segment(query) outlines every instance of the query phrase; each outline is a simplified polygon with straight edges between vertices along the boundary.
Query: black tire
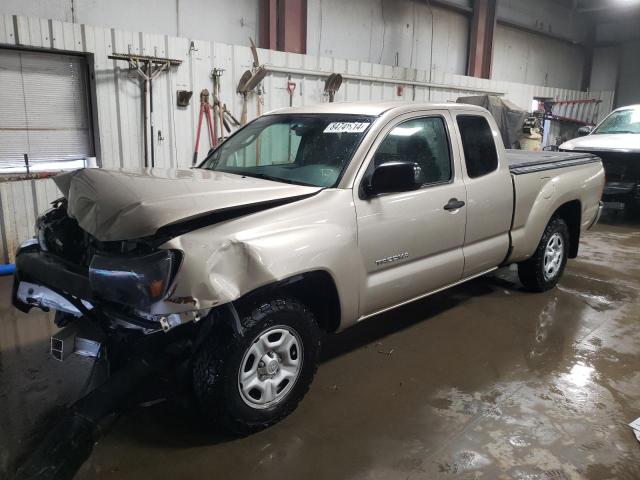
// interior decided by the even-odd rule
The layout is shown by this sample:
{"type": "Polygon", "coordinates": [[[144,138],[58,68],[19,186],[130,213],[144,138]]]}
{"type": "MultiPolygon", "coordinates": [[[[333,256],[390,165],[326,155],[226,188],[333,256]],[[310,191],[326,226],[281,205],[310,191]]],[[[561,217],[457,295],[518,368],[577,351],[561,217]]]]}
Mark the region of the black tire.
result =
{"type": "Polygon", "coordinates": [[[568,227],[564,220],[558,217],[553,217],[549,222],[532,257],[518,264],[518,275],[521,282],[527,290],[537,292],[547,291],[555,286],[561,277],[566,266],[570,235],[568,227]],[[560,235],[563,245],[561,262],[559,267],[552,277],[545,276],[545,252],[548,242],[556,234],[560,235]]]}
{"type": "Polygon", "coordinates": [[[259,431],[278,422],[293,412],[308,390],[316,371],[321,342],[320,330],[314,316],[303,304],[292,298],[280,298],[262,302],[241,320],[243,334],[239,335],[233,328],[215,328],[195,356],[193,366],[193,383],[195,395],[205,419],[211,426],[220,427],[232,434],[243,436],[259,431]],[[261,334],[271,328],[281,326],[296,333],[301,344],[302,356],[302,363],[297,377],[287,393],[274,405],[267,408],[255,408],[249,405],[240,392],[239,381],[239,372],[245,354],[261,334]]]}

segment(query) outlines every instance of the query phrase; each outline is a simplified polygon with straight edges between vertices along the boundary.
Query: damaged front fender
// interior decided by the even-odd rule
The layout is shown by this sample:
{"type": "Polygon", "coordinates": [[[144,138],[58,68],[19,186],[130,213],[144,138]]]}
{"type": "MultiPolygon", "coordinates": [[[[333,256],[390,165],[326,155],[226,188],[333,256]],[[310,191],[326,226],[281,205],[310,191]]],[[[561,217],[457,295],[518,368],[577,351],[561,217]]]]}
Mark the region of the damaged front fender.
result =
{"type": "MultiPolygon", "coordinates": [[[[296,203],[295,209],[282,206],[231,221],[190,232],[169,240],[162,248],[182,250],[184,254],[183,262],[174,282],[174,288],[164,303],[167,308],[184,309],[186,304],[196,308],[210,308],[237,300],[251,291],[296,275],[318,270],[327,271],[335,281],[338,292],[343,292],[357,284],[361,267],[357,249],[355,215],[349,190],[329,189],[296,203]]],[[[357,318],[358,299],[356,295],[339,295],[342,319],[357,318]]]]}

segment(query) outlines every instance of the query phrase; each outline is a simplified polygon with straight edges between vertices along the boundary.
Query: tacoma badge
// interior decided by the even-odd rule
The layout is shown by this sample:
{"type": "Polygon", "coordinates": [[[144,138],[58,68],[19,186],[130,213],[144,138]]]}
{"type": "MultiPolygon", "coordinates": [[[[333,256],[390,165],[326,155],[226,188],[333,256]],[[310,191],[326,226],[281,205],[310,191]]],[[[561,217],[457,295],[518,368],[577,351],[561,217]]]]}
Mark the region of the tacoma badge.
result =
{"type": "Polygon", "coordinates": [[[409,253],[408,252],[404,252],[402,253],[393,255],[375,261],[376,266],[379,266],[390,263],[405,259],[409,257],[409,253]]]}

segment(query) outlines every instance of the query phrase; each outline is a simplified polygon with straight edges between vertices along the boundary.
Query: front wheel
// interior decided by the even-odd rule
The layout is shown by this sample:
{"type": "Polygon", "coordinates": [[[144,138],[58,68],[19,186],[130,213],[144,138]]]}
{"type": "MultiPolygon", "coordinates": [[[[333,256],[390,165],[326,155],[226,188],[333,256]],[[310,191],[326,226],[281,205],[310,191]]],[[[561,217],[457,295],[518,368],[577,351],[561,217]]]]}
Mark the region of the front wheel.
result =
{"type": "Polygon", "coordinates": [[[291,298],[283,298],[262,303],[241,320],[243,330],[241,334],[232,329],[215,329],[194,360],[193,373],[194,390],[203,414],[208,421],[238,435],[250,434],[274,424],[291,413],[306,393],[315,374],[320,347],[320,331],[313,315],[304,305],[291,298]]]}
{"type": "Polygon", "coordinates": [[[518,276],[523,285],[530,291],[542,292],[553,288],[558,282],[566,266],[569,241],[569,231],[566,222],[558,217],[553,217],[548,224],[533,256],[527,260],[518,264],[518,276]]]}

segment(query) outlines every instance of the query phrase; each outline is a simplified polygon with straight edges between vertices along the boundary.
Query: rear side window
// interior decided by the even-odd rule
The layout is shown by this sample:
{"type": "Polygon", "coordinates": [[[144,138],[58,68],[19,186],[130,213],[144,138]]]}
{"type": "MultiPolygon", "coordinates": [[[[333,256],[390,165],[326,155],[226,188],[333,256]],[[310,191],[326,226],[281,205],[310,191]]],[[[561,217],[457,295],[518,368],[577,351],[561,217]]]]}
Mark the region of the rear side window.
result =
{"type": "Polygon", "coordinates": [[[470,178],[476,178],[487,174],[496,170],[498,166],[498,161],[494,138],[488,121],[483,116],[469,115],[458,115],[457,119],[462,141],[465,159],[467,173],[470,178]]]}

